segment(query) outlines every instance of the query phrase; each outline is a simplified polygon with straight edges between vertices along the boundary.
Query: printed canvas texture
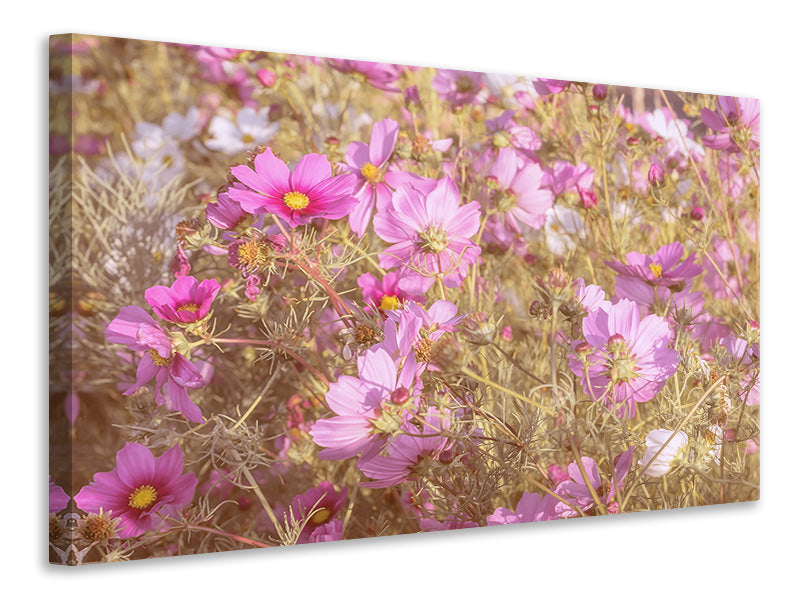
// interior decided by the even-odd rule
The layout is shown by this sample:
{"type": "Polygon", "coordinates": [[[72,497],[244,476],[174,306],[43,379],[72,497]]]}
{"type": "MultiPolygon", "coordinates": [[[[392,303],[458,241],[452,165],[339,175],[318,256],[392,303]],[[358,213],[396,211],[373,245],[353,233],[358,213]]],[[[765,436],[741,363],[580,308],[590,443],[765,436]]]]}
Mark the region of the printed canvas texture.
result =
{"type": "Polygon", "coordinates": [[[51,563],[74,565],[565,519],[755,500],[759,497],[759,100],[247,50],[79,35],[57,35],[50,38],[50,422],[49,543],[51,563]]]}

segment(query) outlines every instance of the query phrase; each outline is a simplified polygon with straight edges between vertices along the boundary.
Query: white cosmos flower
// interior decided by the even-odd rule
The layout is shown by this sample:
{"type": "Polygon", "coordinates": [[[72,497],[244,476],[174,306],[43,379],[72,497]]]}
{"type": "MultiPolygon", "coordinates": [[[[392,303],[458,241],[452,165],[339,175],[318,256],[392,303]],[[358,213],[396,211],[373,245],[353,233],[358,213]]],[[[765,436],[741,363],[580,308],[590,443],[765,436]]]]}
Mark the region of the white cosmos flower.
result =
{"type": "Polygon", "coordinates": [[[258,111],[250,107],[244,107],[237,115],[235,122],[220,116],[215,116],[210,123],[209,130],[213,138],[205,142],[208,148],[215,151],[221,151],[229,155],[233,155],[266,143],[273,137],[280,127],[279,123],[270,123],[268,118],[269,108],[263,108],[258,111]]]}
{"type": "Polygon", "coordinates": [[[648,476],[659,477],[665,475],[671,468],[676,457],[679,453],[688,443],[688,435],[682,431],[677,431],[671,441],[667,442],[674,432],[666,429],[658,429],[650,432],[646,437],[646,449],[644,455],[638,463],[643,467],[648,466],[644,472],[648,476]],[[652,464],[648,465],[657,452],[658,454],[652,464]]]}

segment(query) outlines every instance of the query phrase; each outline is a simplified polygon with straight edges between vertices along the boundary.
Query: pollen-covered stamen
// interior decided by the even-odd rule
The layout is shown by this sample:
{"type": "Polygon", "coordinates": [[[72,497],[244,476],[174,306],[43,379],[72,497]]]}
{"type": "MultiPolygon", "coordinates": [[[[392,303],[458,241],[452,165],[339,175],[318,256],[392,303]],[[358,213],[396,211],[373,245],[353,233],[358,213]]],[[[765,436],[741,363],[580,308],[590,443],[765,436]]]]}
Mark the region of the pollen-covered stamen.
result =
{"type": "Polygon", "coordinates": [[[293,210],[301,210],[307,207],[310,201],[307,195],[301,192],[295,191],[284,193],[283,200],[285,205],[293,210]]]}
{"type": "Polygon", "coordinates": [[[172,357],[165,358],[161,356],[155,348],[149,349],[149,354],[153,363],[157,367],[166,367],[170,365],[172,361],[172,357]]]}
{"type": "Polygon", "coordinates": [[[662,275],[662,266],[658,263],[650,263],[649,268],[655,278],[660,278],[662,275]]]}
{"type": "Polygon", "coordinates": [[[237,250],[237,256],[238,260],[242,266],[252,269],[262,268],[269,263],[271,256],[271,250],[268,244],[257,240],[250,240],[241,244],[237,250]]]}
{"type": "Polygon", "coordinates": [[[431,358],[431,351],[433,344],[429,337],[424,337],[418,341],[414,347],[415,358],[420,362],[430,362],[431,358]]]}
{"type": "Polygon", "coordinates": [[[311,524],[318,526],[328,522],[333,515],[333,512],[329,508],[325,507],[320,507],[314,511],[309,521],[311,524]]]}
{"type": "Polygon", "coordinates": [[[457,91],[462,93],[470,91],[473,87],[473,81],[469,76],[463,75],[457,78],[455,84],[457,91]]]}
{"type": "Polygon", "coordinates": [[[430,228],[419,233],[420,241],[421,239],[419,246],[421,250],[436,253],[441,252],[448,247],[447,233],[442,229],[432,225],[430,228]]]}
{"type": "Polygon", "coordinates": [[[395,310],[400,306],[400,302],[396,295],[384,295],[381,299],[379,308],[384,311],[391,310],[395,310]]]}
{"type": "Polygon", "coordinates": [[[376,183],[381,181],[383,177],[383,173],[382,170],[373,164],[368,162],[361,167],[360,171],[363,177],[370,183],[376,183]]]}
{"type": "Polygon", "coordinates": [[[177,306],[175,311],[184,311],[191,312],[198,311],[201,307],[194,303],[185,303],[177,306]]]}
{"type": "Polygon", "coordinates": [[[430,140],[426,137],[422,135],[416,135],[412,141],[412,153],[417,156],[421,156],[427,154],[431,149],[431,145],[430,140]]]}
{"type": "Polygon", "coordinates": [[[497,209],[501,212],[506,212],[514,208],[517,204],[518,198],[514,193],[508,190],[497,191],[494,198],[497,209]]]}
{"type": "Polygon", "coordinates": [[[140,486],[130,494],[128,504],[131,508],[140,509],[145,509],[152,505],[157,499],[158,495],[154,487],[148,484],[140,486]]]}
{"type": "Polygon", "coordinates": [[[246,133],[242,135],[241,141],[246,144],[252,144],[255,140],[255,138],[251,135],[247,133],[246,133]]]}

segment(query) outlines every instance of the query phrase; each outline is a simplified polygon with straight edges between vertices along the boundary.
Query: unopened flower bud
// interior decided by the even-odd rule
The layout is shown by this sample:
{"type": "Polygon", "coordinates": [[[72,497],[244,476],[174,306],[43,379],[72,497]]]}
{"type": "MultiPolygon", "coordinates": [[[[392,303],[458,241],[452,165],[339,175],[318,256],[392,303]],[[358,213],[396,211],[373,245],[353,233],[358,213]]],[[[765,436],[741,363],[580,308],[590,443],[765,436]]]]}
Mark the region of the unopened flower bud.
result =
{"type": "Polygon", "coordinates": [[[451,448],[446,448],[440,452],[438,456],[438,460],[441,464],[448,465],[452,463],[455,458],[455,454],[451,448]]]}
{"type": "Polygon", "coordinates": [[[406,403],[410,397],[408,390],[404,388],[398,388],[392,392],[389,399],[392,404],[397,405],[402,405],[406,403]]]}
{"type": "Polygon", "coordinates": [[[622,347],[625,343],[625,339],[622,335],[617,333],[609,337],[607,343],[608,348],[613,350],[614,349],[622,347]]]}
{"type": "Polygon", "coordinates": [[[699,206],[696,206],[692,208],[690,215],[692,219],[698,221],[702,221],[705,216],[705,212],[703,208],[699,206]]]}
{"type": "Polygon", "coordinates": [[[592,116],[597,116],[599,113],[599,106],[595,105],[589,105],[587,109],[591,117],[592,116]]]}
{"type": "Polygon", "coordinates": [[[581,342],[575,347],[575,351],[579,353],[580,354],[586,354],[590,351],[592,347],[591,346],[588,342],[584,341],[582,342],[581,342]]]}
{"type": "Polygon", "coordinates": [[[653,163],[650,167],[648,173],[648,180],[651,186],[656,187],[661,187],[664,183],[664,173],[662,167],[657,163],[653,163]]]}
{"type": "Polygon", "coordinates": [[[326,144],[330,146],[338,146],[340,142],[339,138],[335,136],[330,136],[326,138],[326,144]]]}
{"type": "Polygon", "coordinates": [[[607,85],[601,84],[595,84],[592,89],[592,93],[593,97],[597,100],[603,100],[607,97],[608,89],[607,85]]]}
{"type": "Polygon", "coordinates": [[[261,68],[257,71],[256,75],[258,79],[265,87],[270,88],[275,85],[277,79],[276,75],[273,71],[261,68]]]}
{"type": "Polygon", "coordinates": [[[627,145],[630,146],[637,146],[639,143],[639,138],[635,136],[632,136],[627,139],[627,145]]]}
{"type": "Polygon", "coordinates": [[[421,106],[421,102],[417,86],[413,85],[404,91],[404,101],[405,105],[408,110],[413,110],[417,109],[421,106]]]}
{"type": "Polygon", "coordinates": [[[589,209],[595,208],[598,204],[598,200],[596,194],[591,190],[587,190],[579,189],[580,198],[584,208],[589,209]]]}

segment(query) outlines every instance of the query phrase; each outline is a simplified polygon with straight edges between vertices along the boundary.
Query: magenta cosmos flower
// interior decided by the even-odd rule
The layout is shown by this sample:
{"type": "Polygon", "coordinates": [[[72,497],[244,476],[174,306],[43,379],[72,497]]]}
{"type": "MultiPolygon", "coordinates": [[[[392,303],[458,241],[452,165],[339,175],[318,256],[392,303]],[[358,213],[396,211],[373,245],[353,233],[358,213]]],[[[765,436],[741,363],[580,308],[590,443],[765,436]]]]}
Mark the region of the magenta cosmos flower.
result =
{"type": "Polygon", "coordinates": [[[358,201],[353,195],[356,179],[354,174],[332,176],[331,164],[324,155],[312,154],[303,155],[293,171],[268,148],[254,158],[254,170],[245,165],[231,167],[231,173],[249,189],[228,188],[228,193],[232,199],[238,201],[244,210],[252,214],[269,213],[279,216],[292,227],[309,222],[313,218],[338,219],[350,213],[358,201]]]}
{"type": "Polygon", "coordinates": [[[51,478],[49,481],[49,513],[57,513],[64,509],[68,505],[70,498],[61,487],[56,484],[51,478]]]}
{"type": "MultiPolygon", "coordinates": [[[[612,512],[616,512],[616,502],[615,497],[632,465],[634,448],[630,447],[627,451],[623,452],[614,459],[614,475],[605,481],[601,476],[596,461],[588,457],[582,457],[581,461],[588,479],[598,498],[612,512]]],[[[595,503],[593,495],[586,482],[576,461],[572,461],[568,468],[569,479],[556,486],[555,493],[567,500],[574,506],[581,509],[584,513],[593,514],[592,509],[595,503]]],[[[559,517],[573,517],[579,514],[575,509],[562,502],[557,502],[554,507],[555,514],[559,517]]]]}
{"type": "Polygon", "coordinates": [[[703,144],[710,148],[731,151],[735,151],[741,148],[756,149],[760,146],[760,102],[756,99],[722,96],[718,97],[718,108],[716,112],[702,108],[701,115],[704,124],[716,133],[702,138],[703,144]]]}
{"type": "Polygon", "coordinates": [[[357,358],[358,377],[343,375],[331,384],[325,401],[337,416],[317,420],[310,431],[313,441],[324,448],[318,455],[325,460],[342,460],[362,454],[362,460],[379,453],[390,435],[398,430],[407,416],[406,407],[411,405],[416,392],[410,388],[413,380],[413,371],[405,369],[400,376],[392,358],[384,348],[373,347],[357,358]]]}
{"type": "Polygon", "coordinates": [[[188,324],[198,322],[209,314],[211,304],[217,295],[221,286],[215,279],[207,279],[200,283],[192,276],[179,276],[170,287],[157,285],[147,289],[145,293],[145,299],[157,315],[170,322],[180,324],[188,324]]]}
{"type": "Polygon", "coordinates": [[[684,259],[684,247],[679,241],[661,247],[654,255],[645,255],[634,251],[626,255],[626,264],[616,260],[606,261],[607,265],[618,274],[615,285],[616,296],[632,299],[644,307],[649,307],[661,296],[679,292],[690,287],[692,279],[702,272],[702,266],[695,262],[696,254],[692,253],[684,259]]]}
{"type": "MultiPolygon", "coordinates": [[[[350,214],[349,223],[352,230],[360,237],[364,235],[371,220],[374,209],[382,210],[390,204],[393,191],[402,183],[413,182],[419,187],[424,184],[425,179],[418,175],[399,170],[389,170],[389,162],[397,141],[399,126],[397,122],[391,119],[385,119],[373,124],[369,145],[356,141],[348,145],[345,159],[347,168],[357,179],[355,196],[358,202],[350,214]]],[[[434,181],[424,188],[430,191],[433,187],[434,181]]]]}
{"type": "Polygon", "coordinates": [[[146,531],[159,529],[163,523],[163,517],[177,517],[181,509],[192,500],[198,481],[193,473],[183,473],[183,455],[178,445],[173,446],[156,459],[147,447],[136,443],[127,443],[116,455],[116,467],[113,471],[96,473],[91,483],[81,489],[75,497],[76,504],[82,510],[90,513],[111,512],[113,517],[120,519],[120,538],[136,537],[146,531]]]}
{"type": "Polygon", "coordinates": [[[497,158],[489,172],[490,194],[494,208],[502,214],[505,226],[515,232],[520,233],[518,221],[534,229],[539,229],[545,225],[547,218],[547,211],[553,206],[553,192],[543,186],[544,173],[541,167],[534,163],[525,161],[520,165],[519,156],[513,148],[507,147],[500,149],[497,158]]]}
{"type": "Polygon", "coordinates": [[[341,539],[341,521],[336,528],[334,523],[336,516],[344,506],[348,492],[348,488],[344,488],[338,493],[330,482],[324,481],[319,485],[294,498],[284,515],[287,520],[290,516],[299,523],[308,518],[306,525],[298,536],[297,543],[332,541],[341,539]]]}
{"type": "Polygon", "coordinates": [[[633,418],[636,411],[636,403],[649,401],[661,390],[666,380],[676,372],[678,361],[678,352],[668,347],[672,340],[672,334],[668,322],[662,317],[652,314],[640,319],[640,309],[633,301],[622,299],[615,304],[603,303],[584,318],[582,328],[588,349],[579,343],[576,348],[577,353],[570,356],[570,368],[580,378],[586,392],[593,400],[604,403],[621,417],[633,418]]]}
{"type": "Polygon", "coordinates": [[[429,460],[437,460],[441,453],[452,446],[452,440],[441,435],[449,426],[449,420],[432,407],[424,417],[424,424],[421,432],[414,426],[407,422],[403,427],[402,432],[392,438],[386,456],[379,455],[358,463],[363,473],[374,480],[360,485],[370,488],[385,488],[401,483],[414,475],[418,467],[429,460]]]}
{"type": "Polygon", "coordinates": [[[364,300],[368,307],[373,306],[383,311],[395,310],[402,307],[409,299],[418,302],[424,302],[424,294],[410,292],[409,290],[402,290],[399,285],[400,279],[398,272],[389,271],[380,279],[369,273],[364,273],[358,277],[357,282],[362,291],[364,300]]]}
{"type": "Polygon", "coordinates": [[[139,306],[128,306],[123,308],[107,327],[105,332],[107,340],[111,343],[122,344],[137,352],[143,352],[138,366],[135,384],[122,394],[131,395],[155,377],[154,397],[157,405],[165,405],[171,410],[175,410],[181,413],[192,422],[203,422],[202,412],[189,398],[187,388],[197,389],[205,386],[207,382],[193,365],[182,355],[173,350],[171,339],[163,329],[139,306]]]}
{"type": "Polygon", "coordinates": [[[476,261],[481,251],[480,247],[469,239],[480,228],[480,208],[475,200],[462,206],[459,190],[451,178],[445,177],[437,182],[435,189],[426,195],[411,184],[402,184],[393,195],[391,204],[375,215],[374,228],[377,235],[392,245],[380,254],[379,265],[388,269],[402,267],[406,275],[417,283],[422,290],[427,290],[437,276],[441,276],[445,285],[449,287],[458,287],[465,277],[469,266],[476,261]]]}

